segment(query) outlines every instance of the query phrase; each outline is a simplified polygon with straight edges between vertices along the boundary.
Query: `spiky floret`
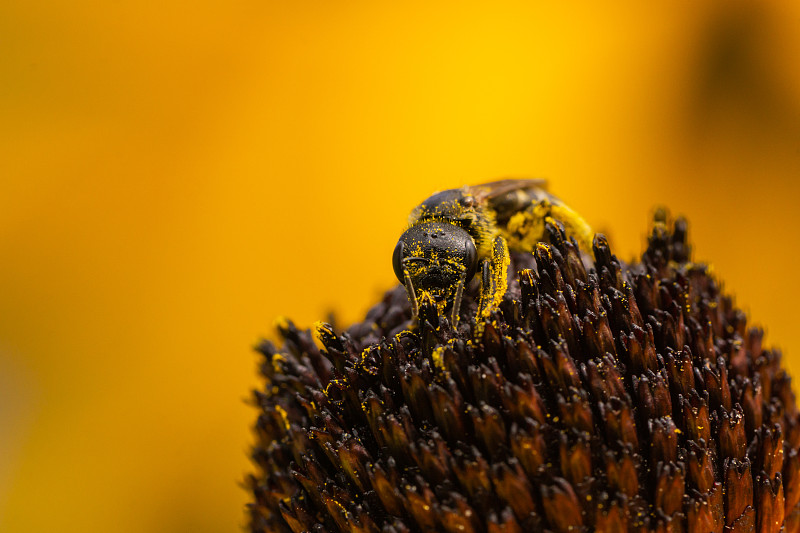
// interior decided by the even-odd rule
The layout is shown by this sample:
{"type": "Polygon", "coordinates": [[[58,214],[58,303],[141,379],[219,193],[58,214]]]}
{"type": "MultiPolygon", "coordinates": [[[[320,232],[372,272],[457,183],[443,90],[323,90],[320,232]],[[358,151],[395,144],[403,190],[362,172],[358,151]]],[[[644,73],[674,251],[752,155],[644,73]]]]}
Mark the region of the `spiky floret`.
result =
{"type": "Polygon", "coordinates": [[[683,219],[669,226],[659,216],[639,264],[621,264],[602,235],[595,237],[592,262],[554,222],[547,225],[548,242],[537,246],[533,254],[513,254],[510,272],[517,272],[498,311],[478,326],[472,318],[477,303],[467,294],[457,332],[429,299],[420,302],[420,326],[414,333],[405,329],[411,314],[403,287],[394,288],[361,322],[340,335],[325,323],[316,326],[319,349],[312,332],[281,324],[282,348],[265,341],[259,348],[266,388],[254,393],[259,412],[253,458],[257,471],[248,480],[255,499],[249,510],[251,531],[501,532],[520,531],[776,531],[800,532],[800,415],[779,352],[762,347],[762,330],[747,327],[746,317],[721,290],[706,266],[692,262],[683,219]]]}

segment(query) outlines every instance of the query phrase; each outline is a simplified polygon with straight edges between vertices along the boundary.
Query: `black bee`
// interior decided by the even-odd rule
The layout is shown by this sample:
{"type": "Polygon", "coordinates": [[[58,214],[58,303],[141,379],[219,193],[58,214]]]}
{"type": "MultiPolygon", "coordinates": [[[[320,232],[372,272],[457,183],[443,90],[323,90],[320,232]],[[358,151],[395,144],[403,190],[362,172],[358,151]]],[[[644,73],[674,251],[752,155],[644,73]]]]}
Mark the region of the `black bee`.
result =
{"type": "Polygon", "coordinates": [[[509,179],[437,192],[414,209],[409,218],[409,226],[401,236],[393,254],[393,269],[399,281],[404,284],[411,303],[414,322],[418,316],[418,290],[425,290],[443,307],[452,301],[451,322],[457,323],[464,286],[479,272],[481,283],[478,318],[486,317],[500,304],[507,288],[507,267],[509,263],[509,250],[532,252],[545,235],[545,219],[551,217],[562,223],[568,236],[574,237],[584,250],[591,250],[592,231],[586,222],[575,212],[545,190],[544,180],[509,179]]]}

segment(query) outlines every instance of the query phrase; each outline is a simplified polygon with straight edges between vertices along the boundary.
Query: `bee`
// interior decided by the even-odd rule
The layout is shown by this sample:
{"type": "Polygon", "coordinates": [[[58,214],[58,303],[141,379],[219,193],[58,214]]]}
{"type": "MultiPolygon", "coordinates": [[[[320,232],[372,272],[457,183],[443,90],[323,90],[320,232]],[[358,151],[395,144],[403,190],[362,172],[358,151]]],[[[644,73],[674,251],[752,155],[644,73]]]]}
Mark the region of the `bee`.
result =
{"type": "Polygon", "coordinates": [[[591,251],[592,229],[579,215],[546,190],[546,181],[533,179],[506,179],[488,183],[437,192],[425,200],[410,213],[408,228],[401,235],[393,253],[393,269],[399,281],[404,285],[411,304],[413,321],[417,323],[419,310],[418,291],[424,291],[431,295],[442,310],[452,301],[450,316],[452,325],[457,324],[464,288],[477,273],[480,277],[480,294],[477,319],[487,318],[499,305],[507,289],[507,268],[510,262],[509,251],[532,252],[545,235],[545,224],[548,218],[559,220],[568,236],[574,238],[583,250],[591,251]]]}

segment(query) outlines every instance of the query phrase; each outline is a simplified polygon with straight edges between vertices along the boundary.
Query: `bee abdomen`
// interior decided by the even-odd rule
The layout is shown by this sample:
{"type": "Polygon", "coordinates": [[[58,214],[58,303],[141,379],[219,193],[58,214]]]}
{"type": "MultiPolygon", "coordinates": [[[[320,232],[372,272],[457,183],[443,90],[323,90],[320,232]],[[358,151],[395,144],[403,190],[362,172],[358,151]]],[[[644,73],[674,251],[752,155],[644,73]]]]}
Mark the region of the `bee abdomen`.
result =
{"type": "Polygon", "coordinates": [[[584,251],[590,251],[593,234],[592,229],[580,215],[554,197],[542,191],[538,199],[533,196],[538,191],[516,191],[517,196],[524,195],[529,196],[529,203],[514,213],[506,214],[507,218],[501,223],[498,215],[498,228],[506,239],[510,250],[532,252],[538,243],[545,240],[545,226],[548,219],[558,220],[564,227],[567,236],[575,239],[584,251]]]}

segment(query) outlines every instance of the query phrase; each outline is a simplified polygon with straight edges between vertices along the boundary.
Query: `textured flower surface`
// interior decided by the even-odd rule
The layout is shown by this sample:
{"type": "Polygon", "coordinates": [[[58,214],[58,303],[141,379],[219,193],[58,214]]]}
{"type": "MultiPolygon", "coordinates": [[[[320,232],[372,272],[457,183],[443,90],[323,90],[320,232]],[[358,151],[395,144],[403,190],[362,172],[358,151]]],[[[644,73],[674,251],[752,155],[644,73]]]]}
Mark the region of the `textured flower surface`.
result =
{"type": "Polygon", "coordinates": [[[282,348],[265,341],[260,347],[266,387],[254,394],[259,412],[253,458],[257,471],[247,480],[255,498],[249,509],[251,531],[466,532],[579,531],[800,532],[800,423],[790,380],[780,363],[780,353],[762,346],[762,330],[748,327],[745,316],[722,291],[706,265],[691,262],[685,220],[668,224],[663,215],[657,215],[647,248],[638,264],[620,263],[601,234],[595,237],[592,257],[581,253],[558,226],[548,225],[548,239],[531,254],[513,254],[509,289],[499,310],[487,322],[475,323],[475,287],[465,298],[459,327],[453,328],[430,300],[422,297],[419,328],[409,330],[410,309],[402,286],[388,292],[363,321],[338,335],[330,325],[318,324],[316,334],[284,322],[280,327],[282,348]]]}

